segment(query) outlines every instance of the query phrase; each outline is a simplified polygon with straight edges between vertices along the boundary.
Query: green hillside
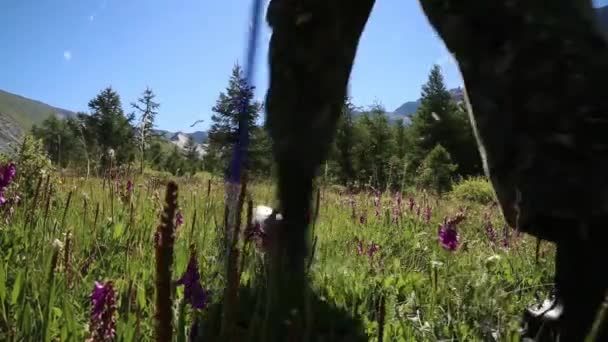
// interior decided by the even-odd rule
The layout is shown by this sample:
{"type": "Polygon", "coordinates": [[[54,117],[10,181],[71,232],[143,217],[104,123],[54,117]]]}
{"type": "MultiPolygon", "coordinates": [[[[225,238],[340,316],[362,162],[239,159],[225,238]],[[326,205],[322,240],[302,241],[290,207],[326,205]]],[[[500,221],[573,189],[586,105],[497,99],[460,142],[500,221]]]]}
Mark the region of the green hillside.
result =
{"type": "Polygon", "coordinates": [[[76,114],[67,110],[54,107],[44,103],[4,91],[0,90],[0,151],[4,151],[8,149],[10,144],[17,143],[24,132],[29,131],[33,124],[38,124],[53,114],[63,118],[76,114]]]}
{"type": "Polygon", "coordinates": [[[52,114],[56,114],[60,117],[68,117],[76,114],[72,112],[64,109],[53,107],[47,104],[4,91],[0,90],[0,114],[11,116],[14,120],[18,122],[23,129],[27,129],[31,128],[32,124],[36,124],[41,122],[52,114]]]}

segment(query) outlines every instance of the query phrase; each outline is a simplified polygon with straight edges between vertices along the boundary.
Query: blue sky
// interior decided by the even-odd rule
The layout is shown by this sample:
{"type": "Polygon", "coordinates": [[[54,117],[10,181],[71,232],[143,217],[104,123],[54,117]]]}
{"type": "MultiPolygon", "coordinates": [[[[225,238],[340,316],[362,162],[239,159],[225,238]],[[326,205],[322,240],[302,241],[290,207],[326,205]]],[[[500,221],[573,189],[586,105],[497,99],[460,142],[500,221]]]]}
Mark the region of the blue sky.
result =
{"type": "MultiPolygon", "coordinates": [[[[87,111],[87,102],[109,84],[121,94],[124,110],[130,110],[129,103],[135,100],[148,85],[154,90],[161,105],[157,126],[162,129],[189,131],[208,128],[212,108],[220,91],[224,89],[234,63],[244,60],[250,1],[238,0],[207,1],[202,0],[0,0],[0,89],[42,101],[55,106],[76,111],[87,111]],[[204,123],[193,129],[189,125],[197,119],[205,119],[204,123]]],[[[350,90],[356,104],[364,106],[380,101],[388,110],[393,110],[404,102],[418,98],[432,64],[441,64],[449,88],[461,85],[460,76],[451,58],[423,15],[417,0],[378,0],[362,38],[351,78],[350,90]]],[[[267,84],[267,44],[270,32],[264,21],[255,75],[256,95],[262,100],[267,84]]]]}

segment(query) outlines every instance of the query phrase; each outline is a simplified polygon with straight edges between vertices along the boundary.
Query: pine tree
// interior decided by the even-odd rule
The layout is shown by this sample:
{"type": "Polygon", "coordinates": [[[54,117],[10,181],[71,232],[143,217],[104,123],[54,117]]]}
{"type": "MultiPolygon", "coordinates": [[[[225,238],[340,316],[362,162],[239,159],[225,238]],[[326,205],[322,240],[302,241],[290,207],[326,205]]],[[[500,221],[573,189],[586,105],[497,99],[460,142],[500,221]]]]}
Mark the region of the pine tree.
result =
{"type": "Polygon", "coordinates": [[[346,184],[352,181],[355,177],[353,148],[354,142],[354,128],[353,113],[355,108],[351,101],[351,99],[347,97],[344,103],[341,116],[338,122],[334,147],[334,151],[332,152],[333,158],[337,167],[337,175],[339,183],[346,184]]]}
{"type": "Polygon", "coordinates": [[[192,136],[188,136],[188,139],[184,147],[185,157],[188,167],[190,173],[193,174],[200,170],[200,155],[198,150],[198,146],[195,142],[192,136]]]}
{"type": "Polygon", "coordinates": [[[186,163],[182,152],[178,146],[174,146],[173,150],[167,157],[165,161],[165,169],[174,175],[179,176],[183,175],[186,167],[186,163]]]}
{"type": "Polygon", "coordinates": [[[449,138],[445,135],[455,132],[449,132],[453,114],[457,109],[451,98],[450,93],[446,89],[439,65],[434,65],[429,75],[428,81],[422,88],[421,104],[417,111],[413,116],[411,126],[412,134],[415,143],[411,151],[411,162],[413,167],[417,168],[421,161],[430,151],[436,145],[440,143],[449,149],[450,143],[449,138]]]}
{"type": "Polygon", "coordinates": [[[455,171],[457,166],[453,164],[449,152],[442,146],[438,144],[429,152],[420,165],[417,171],[416,183],[418,187],[433,190],[439,193],[442,193],[450,190],[454,171],[455,171]]]}
{"type": "Polygon", "coordinates": [[[225,91],[220,93],[218,100],[213,108],[212,123],[209,133],[209,143],[210,159],[214,159],[217,164],[217,169],[226,170],[233,146],[238,140],[238,131],[241,112],[243,110],[242,105],[245,101],[248,105],[244,108],[249,129],[248,134],[249,139],[251,142],[253,132],[262,107],[260,103],[254,101],[254,86],[248,85],[244,77],[243,71],[237,63],[233,69],[229,80],[229,84],[225,91]]]}
{"type": "Polygon", "coordinates": [[[132,103],[131,105],[140,115],[137,139],[140,151],[141,164],[139,169],[142,175],[144,171],[145,151],[150,146],[150,140],[154,126],[155,117],[158,113],[157,109],[161,106],[156,102],[154,102],[155,95],[150,88],[146,88],[143,93],[142,97],[138,98],[137,103],[132,103]]]}
{"type": "Polygon", "coordinates": [[[93,99],[89,103],[89,107],[92,113],[91,117],[93,121],[98,144],[104,153],[103,158],[104,165],[108,165],[108,159],[105,152],[111,149],[115,151],[116,155],[116,160],[120,163],[131,161],[133,157],[134,145],[134,131],[131,123],[134,119],[134,115],[125,116],[122,107],[120,96],[109,86],[93,99]]]}
{"type": "Polygon", "coordinates": [[[411,142],[409,138],[408,131],[403,120],[398,120],[395,124],[395,157],[390,165],[394,168],[393,173],[396,183],[400,187],[404,187],[406,182],[408,179],[406,171],[408,161],[407,157],[409,148],[411,148],[411,142]]]}
{"type": "Polygon", "coordinates": [[[97,140],[97,136],[95,119],[91,116],[84,113],[78,113],[75,117],[68,119],[68,124],[76,138],[77,136],[78,143],[76,143],[82,147],[83,154],[86,164],[86,173],[88,179],[91,169],[97,166],[97,162],[101,159],[101,152],[97,140]]]}
{"type": "Polygon", "coordinates": [[[396,155],[399,159],[404,160],[406,155],[406,151],[408,143],[407,139],[406,130],[405,124],[403,120],[398,120],[396,123],[395,128],[396,150],[396,155]]]}
{"type": "Polygon", "coordinates": [[[64,152],[72,148],[75,140],[65,121],[61,120],[54,115],[51,115],[50,117],[43,121],[39,127],[37,126],[32,127],[32,134],[36,139],[40,139],[51,161],[60,167],[65,167],[69,162],[72,154],[68,152],[66,156],[64,152]]]}
{"type": "Polygon", "coordinates": [[[458,166],[457,170],[460,175],[467,176],[483,175],[483,168],[480,154],[467,111],[459,106],[454,115],[454,130],[460,134],[455,134],[450,151],[453,160],[458,166]]]}
{"type": "Polygon", "coordinates": [[[146,151],[145,160],[148,160],[155,169],[163,169],[165,162],[166,155],[163,150],[162,139],[165,138],[153,136],[151,140],[150,147],[146,151]]]}
{"type": "Polygon", "coordinates": [[[359,186],[365,185],[372,181],[373,175],[373,157],[371,153],[371,147],[372,139],[370,129],[370,122],[369,113],[364,112],[354,120],[353,139],[352,154],[353,152],[353,166],[356,175],[355,179],[359,186]]]}
{"type": "Polygon", "coordinates": [[[270,137],[267,130],[263,127],[256,126],[251,128],[251,139],[249,151],[249,169],[254,176],[269,178],[273,171],[274,163],[272,153],[272,145],[270,137]]]}
{"type": "Polygon", "coordinates": [[[409,129],[411,134],[411,147],[408,151],[410,170],[416,170],[427,154],[438,144],[442,145],[449,153],[458,167],[458,172],[463,175],[478,174],[481,170],[481,161],[467,116],[455,102],[447,89],[439,66],[435,65],[431,70],[427,83],[422,88],[422,95],[421,104],[412,119],[412,123],[409,129]]]}
{"type": "Polygon", "coordinates": [[[370,141],[369,151],[372,162],[372,169],[376,188],[383,189],[388,185],[389,181],[390,164],[391,158],[395,153],[395,141],[384,106],[376,104],[371,107],[369,119],[366,123],[368,126],[370,141]]]}

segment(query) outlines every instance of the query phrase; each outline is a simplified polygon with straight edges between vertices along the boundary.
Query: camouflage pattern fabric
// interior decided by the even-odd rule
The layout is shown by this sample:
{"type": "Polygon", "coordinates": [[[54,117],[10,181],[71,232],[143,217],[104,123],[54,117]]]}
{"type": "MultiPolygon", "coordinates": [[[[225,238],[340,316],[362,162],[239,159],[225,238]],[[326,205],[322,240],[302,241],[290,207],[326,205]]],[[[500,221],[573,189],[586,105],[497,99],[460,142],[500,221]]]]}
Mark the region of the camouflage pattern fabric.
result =
{"type": "Polygon", "coordinates": [[[608,106],[602,84],[608,80],[608,46],[596,24],[590,1],[504,1],[478,2],[423,0],[422,5],[429,19],[457,60],[464,79],[470,106],[469,112],[476,131],[486,168],[497,194],[506,219],[510,225],[547,240],[555,241],[565,234],[586,235],[585,227],[570,227],[567,232],[554,231],[551,222],[556,219],[575,220],[605,215],[608,209],[608,135],[608,106]]]}
{"type": "MultiPolygon", "coordinates": [[[[571,271],[584,264],[592,272],[588,259],[603,255],[583,253],[587,245],[597,247],[598,232],[603,230],[597,218],[608,217],[608,104],[604,86],[608,81],[608,44],[596,24],[591,1],[565,1],[504,0],[500,1],[419,0],[429,20],[457,61],[465,83],[467,105],[486,171],[495,189],[504,215],[509,225],[536,236],[562,245],[569,264],[560,279],[573,279],[571,271]]],[[[284,258],[299,281],[303,279],[303,265],[306,254],[307,214],[310,210],[313,180],[320,163],[326,158],[335,130],[359,40],[373,5],[374,0],[271,0],[266,19],[273,30],[269,51],[270,85],[267,96],[267,122],[278,167],[280,206],[284,215],[285,231],[280,233],[284,258]]],[[[608,280],[588,277],[596,288],[587,292],[600,293],[608,280]]],[[[598,296],[585,299],[594,305],[578,305],[584,311],[598,303],[598,296]]],[[[571,290],[566,306],[575,307],[571,290]]]]}

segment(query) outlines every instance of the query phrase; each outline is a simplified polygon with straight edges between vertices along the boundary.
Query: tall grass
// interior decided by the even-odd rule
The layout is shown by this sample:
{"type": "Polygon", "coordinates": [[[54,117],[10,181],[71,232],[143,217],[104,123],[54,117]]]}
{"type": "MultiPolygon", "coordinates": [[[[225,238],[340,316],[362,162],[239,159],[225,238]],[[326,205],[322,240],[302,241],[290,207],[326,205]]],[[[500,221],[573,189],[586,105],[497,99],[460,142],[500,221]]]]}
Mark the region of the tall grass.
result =
{"type": "MultiPolygon", "coordinates": [[[[223,263],[224,185],[216,179],[176,180],[180,190],[175,202],[163,201],[166,191],[163,182],[147,178],[134,179],[133,193],[126,193],[126,180],[108,182],[97,179],[68,178],[60,180],[51,178],[38,181],[34,195],[24,199],[0,225],[0,341],[84,341],[92,335],[89,330],[90,294],[95,282],[112,281],[116,295],[116,341],[143,341],[155,339],[155,317],[162,317],[164,335],[183,342],[194,332],[202,340],[219,340],[222,319],[231,326],[230,338],[236,341],[263,340],[267,293],[260,290],[268,279],[267,255],[242,240],[231,243],[230,274],[223,263]],[[171,277],[167,294],[157,294],[158,271],[155,260],[155,233],[159,224],[174,222],[165,202],[178,204],[186,224],[174,228],[170,272],[162,273],[163,287],[171,277]],[[203,310],[190,307],[184,299],[184,286],[175,286],[174,281],[185,272],[191,254],[195,257],[201,272],[201,285],[210,295],[210,301],[203,310]],[[222,316],[226,303],[230,304],[228,317],[222,316]],[[157,305],[156,295],[164,296],[157,305]],[[156,312],[162,302],[163,312],[156,312]]],[[[513,233],[503,234],[501,216],[495,207],[412,193],[403,194],[399,201],[396,194],[349,194],[323,189],[318,196],[320,205],[314,229],[314,252],[310,264],[312,314],[304,324],[306,336],[313,340],[340,340],[347,335],[353,321],[332,318],[338,311],[361,322],[365,339],[389,341],[425,341],[454,340],[463,341],[514,340],[523,308],[545,294],[552,280],[553,248],[542,244],[538,262],[535,255],[535,240],[513,233]],[[459,247],[453,252],[443,249],[438,240],[438,229],[446,217],[452,217],[464,211],[466,219],[458,225],[459,247]],[[487,237],[488,219],[496,231],[496,242],[487,237]]],[[[253,205],[274,203],[274,188],[268,184],[248,184],[247,195],[253,205]]],[[[249,222],[245,209],[242,222],[249,222]]]]}

